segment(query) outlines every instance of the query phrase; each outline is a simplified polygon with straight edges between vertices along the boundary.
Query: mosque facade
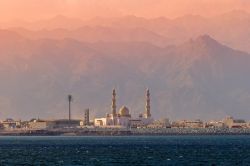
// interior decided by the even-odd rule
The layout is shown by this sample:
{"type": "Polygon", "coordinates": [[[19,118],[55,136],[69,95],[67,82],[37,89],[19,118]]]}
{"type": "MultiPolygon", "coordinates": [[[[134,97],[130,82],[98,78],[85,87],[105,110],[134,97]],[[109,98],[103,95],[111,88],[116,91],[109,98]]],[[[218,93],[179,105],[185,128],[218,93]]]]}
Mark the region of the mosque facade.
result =
{"type": "Polygon", "coordinates": [[[107,113],[106,116],[107,117],[99,118],[95,118],[94,121],[95,126],[104,127],[131,127],[146,126],[153,122],[153,120],[151,116],[150,97],[150,94],[149,89],[147,89],[146,94],[146,101],[145,110],[144,114],[140,114],[138,118],[132,118],[129,110],[126,106],[122,106],[117,113],[116,96],[116,90],[114,89],[113,88],[112,95],[111,114],[107,113]]]}

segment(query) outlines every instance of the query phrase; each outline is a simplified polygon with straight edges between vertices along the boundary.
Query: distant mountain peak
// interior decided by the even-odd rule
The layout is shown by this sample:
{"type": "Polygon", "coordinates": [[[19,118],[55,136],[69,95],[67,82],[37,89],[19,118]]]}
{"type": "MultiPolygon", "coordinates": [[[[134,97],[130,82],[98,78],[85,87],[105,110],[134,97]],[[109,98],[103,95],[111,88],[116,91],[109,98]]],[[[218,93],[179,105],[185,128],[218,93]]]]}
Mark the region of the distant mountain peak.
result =
{"type": "Polygon", "coordinates": [[[194,39],[193,38],[189,40],[188,44],[189,43],[191,44],[194,45],[192,44],[199,45],[208,46],[223,45],[221,44],[217,41],[218,40],[213,39],[210,35],[206,34],[202,35],[201,35],[194,39]]]}
{"type": "Polygon", "coordinates": [[[202,35],[196,38],[195,40],[200,42],[211,43],[218,43],[219,44],[217,41],[207,34],[203,34],[205,35],[202,35]]]}
{"type": "Polygon", "coordinates": [[[198,38],[192,39],[191,39],[187,42],[182,45],[182,48],[187,51],[195,51],[195,54],[204,55],[214,55],[221,51],[230,49],[231,51],[231,48],[227,47],[224,45],[220,43],[216,40],[210,36],[206,34],[202,35],[197,37],[198,38]]]}

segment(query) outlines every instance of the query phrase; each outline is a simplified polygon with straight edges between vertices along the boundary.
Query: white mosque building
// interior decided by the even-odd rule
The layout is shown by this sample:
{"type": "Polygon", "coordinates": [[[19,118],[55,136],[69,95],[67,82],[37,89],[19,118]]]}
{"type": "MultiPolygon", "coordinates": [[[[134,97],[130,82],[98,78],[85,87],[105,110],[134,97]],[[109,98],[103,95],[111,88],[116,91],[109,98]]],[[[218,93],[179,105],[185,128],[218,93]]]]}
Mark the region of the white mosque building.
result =
{"type": "Polygon", "coordinates": [[[129,127],[146,126],[152,123],[153,121],[150,110],[150,96],[149,89],[147,89],[146,94],[146,101],[145,112],[142,116],[142,114],[139,115],[139,117],[134,119],[131,117],[129,109],[125,106],[123,106],[120,108],[118,114],[116,111],[116,93],[115,89],[113,89],[112,96],[111,114],[106,114],[106,117],[100,118],[95,118],[94,120],[94,124],[95,126],[104,127],[129,127]]]}

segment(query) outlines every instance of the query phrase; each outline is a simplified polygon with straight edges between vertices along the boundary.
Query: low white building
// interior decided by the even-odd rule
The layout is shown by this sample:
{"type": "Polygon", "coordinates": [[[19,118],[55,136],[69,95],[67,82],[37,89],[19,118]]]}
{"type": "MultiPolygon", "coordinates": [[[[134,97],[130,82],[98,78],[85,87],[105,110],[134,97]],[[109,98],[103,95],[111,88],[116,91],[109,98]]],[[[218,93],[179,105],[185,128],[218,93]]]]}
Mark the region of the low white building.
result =
{"type": "Polygon", "coordinates": [[[94,125],[97,126],[101,127],[104,126],[109,126],[113,125],[113,120],[112,120],[107,117],[103,118],[95,118],[94,121],[94,125]]]}

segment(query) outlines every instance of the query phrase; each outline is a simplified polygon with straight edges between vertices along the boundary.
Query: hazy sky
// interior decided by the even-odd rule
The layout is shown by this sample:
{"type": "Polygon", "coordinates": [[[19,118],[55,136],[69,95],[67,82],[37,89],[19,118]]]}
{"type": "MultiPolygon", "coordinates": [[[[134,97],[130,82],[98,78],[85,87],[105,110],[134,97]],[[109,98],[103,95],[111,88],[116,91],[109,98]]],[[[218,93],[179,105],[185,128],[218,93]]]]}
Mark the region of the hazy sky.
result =
{"type": "Polygon", "coordinates": [[[158,16],[174,17],[181,16],[187,14],[199,14],[205,16],[209,16],[236,9],[242,9],[240,10],[250,11],[250,0],[0,0],[0,17],[1,21],[8,21],[12,19],[32,20],[36,20],[44,18],[49,18],[54,16],[60,14],[73,17],[79,17],[84,19],[88,19],[92,17],[100,16],[107,17],[111,17],[125,15],[134,15],[146,17],[160,17],[158,16]]]}

